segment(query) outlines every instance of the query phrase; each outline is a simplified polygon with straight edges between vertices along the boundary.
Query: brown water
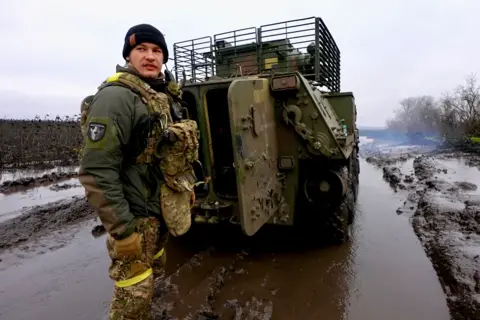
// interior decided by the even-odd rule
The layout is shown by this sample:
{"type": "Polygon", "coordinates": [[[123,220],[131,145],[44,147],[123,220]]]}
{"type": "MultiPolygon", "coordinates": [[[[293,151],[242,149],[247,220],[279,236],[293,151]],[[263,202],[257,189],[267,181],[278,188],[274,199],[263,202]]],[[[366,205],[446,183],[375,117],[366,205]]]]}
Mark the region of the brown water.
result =
{"type": "MultiPolygon", "coordinates": [[[[215,239],[212,250],[201,254],[197,263],[191,263],[192,254],[207,247],[205,239],[192,250],[172,242],[167,249],[169,260],[168,272],[179,271],[170,278],[174,289],[163,298],[164,303],[176,303],[171,314],[181,319],[205,305],[210,288],[218,289],[210,306],[223,314],[222,319],[231,319],[233,311],[226,303],[234,299],[241,302],[256,300],[264,314],[272,314],[274,319],[434,319],[438,320],[449,319],[445,298],[435,273],[413,231],[406,216],[399,216],[395,212],[405,198],[405,194],[395,194],[382,179],[382,172],[362,160],[358,210],[351,243],[342,246],[317,249],[299,249],[290,244],[275,243],[242,245],[231,238],[215,239]],[[213,275],[217,278],[220,273],[223,285],[213,286],[208,278],[213,275]]],[[[107,275],[108,262],[103,238],[95,239],[89,234],[91,225],[80,226],[73,242],[67,247],[29,259],[23,259],[15,252],[3,255],[0,259],[8,259],[8,265],[19,264],[0,271],[0,320],[59,319],[84,320],[104,319],[113,286],[107,275]]]]}
{"type": "Polygon", "coordinates": [[[361,188],[359,194],[359,213],[356,223],[355,238],[352,250],[355,252],[352,272],[354,279],[350,284],[349,296],[348,319],[449,319],[445,298],[435,272],[424,252],[408,221],[408,217],[395,215],[396,209],[402,205],[405,198],[405,193],[395,193],[387,187],[379,171],[362,161],[361,174],[361,188]]]}

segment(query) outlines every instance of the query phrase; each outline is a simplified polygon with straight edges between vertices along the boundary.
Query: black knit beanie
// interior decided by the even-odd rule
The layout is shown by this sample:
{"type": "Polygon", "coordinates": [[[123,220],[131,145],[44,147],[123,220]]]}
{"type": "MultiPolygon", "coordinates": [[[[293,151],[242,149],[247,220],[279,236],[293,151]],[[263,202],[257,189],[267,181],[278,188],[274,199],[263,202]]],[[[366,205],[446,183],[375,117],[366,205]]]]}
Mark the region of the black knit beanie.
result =
{"type": "Polygon", "coordinates": [[[131,50],[137,45],[141,43],[146,42],[152,43],[157,45],[163,50],[164,58],[163,64],[168,61],[168,50],[163,34],[159,30],[152,26],[148,24],[140,24],[130,28],[127,32],[125,39],[123,50],[123,56],[125,60],[130,53],[131,50]]]}

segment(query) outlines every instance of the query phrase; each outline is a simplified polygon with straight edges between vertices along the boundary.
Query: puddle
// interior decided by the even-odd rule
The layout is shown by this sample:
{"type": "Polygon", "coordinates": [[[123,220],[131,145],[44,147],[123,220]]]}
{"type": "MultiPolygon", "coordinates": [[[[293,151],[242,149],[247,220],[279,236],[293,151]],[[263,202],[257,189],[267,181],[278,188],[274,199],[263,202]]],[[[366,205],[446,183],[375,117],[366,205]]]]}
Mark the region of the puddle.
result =
{"type": "Polygon", "coordinates": [[[382,179],[381,171],[361,160],[361,170],[359,201],[359,212],[355,223],[352,243],[348,244],[315,250],[305,249],[299,244],[296,252],[255,252],[238,261],[230,268],[227,262],[235,259],[233,255],[218,253],[202,257],[201,267],[180,269],[179,275],[172,278],[171,283],[177,291],[162,300],[162,304],[175,306],[170,315],[179,319],[191,316],[205,303],[208,292],[215,292],[213,306],[216,312],[223,313],[221,319],[230,319],[235,317],[224,307],[233,301],[243,303],[253,298],[273,305],[272,319],[367,319],[371,320],[398,319],[432,319],[445,320],[450,319],[446,299],[434,270],[414,232],[407,217],[396,215],[396,209],[404,200],[404,195],[393,192],[382,179]],[[222,274],[220,287],[211,288],[207,279],[215,269],[222,266],[231,271],[222,274]]]}
{"type": "MultiPolygon", "coordinates": [[[[271,310],[273,319],[367,319],[371,320],[422,319],[448,320],[449,316],[445,297],[434,270],[406,217],[397,215],[396,210],[405,199],[405,195],[393,192],[382,178],[382,171],[360,159],[361,165],[359,200],[359,211],[355,222],[352,242],[345,245],[313,250],[308,250],[299,245],[290,250],[283,248],[256,250],[239,258],[239,253],[245,251],[241,244],[222,241],[230,250],[215,250],[210,254],[203,254],[201,259],[195,261],[193,250],[179,260],[182,249],[171,242],[167,247],[168,264],[176,270],[180,267],[178,274],[173,274],[169,283],[179,291],[162,297],[162,304],[175,306],[173,312],[180,319],[195,315],[195,311],[202,308],[213,294],[215,300],[209,303],[224,314],[221,319],[231,319],[232,314],[226,306],[232,301],[263,301],[271,310]],[[211,277],[217,278],[219,285],[212,288],[211,277]]],[[[83,227],[66,247],[31,258],[20,259],[18,264],[0,272],[2,283],[0,291],[0,319],[53,319],[88,320],[104,319],[113,287],[107,273],[108,263],[104,237],[94,240],[89,231],[94,224],[90,223],[83,227]]],[[[62,197],[84,191],[80,188],[48,193],[45,187],[40,197],[62,197]]],[[[27,192],[14,203],[33,202],[27,192]]],[[[0,258],[15,259],[9,253],[0,258]]],[[[1,201],[7,204],[14,201],[1,201]]]]}
{"type": "Polygon", "coordinates": [[[105,237],[95,239],[91,236],[90,231],[94,223],[90,222],[79,225],[80,230],[70,245],[56,251],[46,253],[24,261],[16,266],[0,272],[0,277],[2,284],[0,288],[0,320],[8,320],[55,319],[86,320],[106,320],[105,316],[113,286],[108,276],[108,263],[105,245],[105,237]]]}
{"type": "MultiPolygon", "coordinates": [[[[0,212],[0,222],[12,218],[21,214],[23,208],[46,204],[55,201],[75,196],[84,195],[84,189],[81,187],[76,187],[68,189],[63,189],[59,191],[54,191],[50,189],[50,186],[45,186],[7,195],[3,194],[0,194],[0,201],[1,205],[0,212]]],[[[59,185],[68,184],[79,184],[78,179],[75,178],[64,181],[59,185]]]]}
{"type": "Polygon", "coordinates": [[[350,286],[350,296],[347,319],[351,320],[376,319],[428,319],[445,320],[449,319],[449,312],[446,303],[446,297],[442,290],[436,274],[413,230],[407,217],[396,215],[397,208],[402,205],[405,198],[405,194],[392,191],[383,180],[381,172],[365,161],[361,161],[361,185],[359,191],[359,213],[357,217],[354,244],[355,257],[354,262],[354,279],[350,286]]]}
{"type": "Polygon", "coordinates": [[[462,194],[463,193],[474,196],[480,196],[480,172],[478,168],[465,165],[465,159],[460,158],[460,159],[448,159],[437,160],[437,162],[443,166],[447,170],[447,174],[442,174],[442,178],[453,184],[455,182],[467,182],[475,184],[477,186],[476,190],[462,190],[462,194]]]}
{"type": "Polygon", "coordinates": [[[72,172],[78,172],[79,168],[75,166],[65,166],[63,167],[58,167],[51,169],[44,170],[28,169],[12,170],[6,169],[0,172],[0,184],[6,181],[10,181],[30,177],[37,178],[42,176],[46,174],[65,172],[65,173],[72,172]]]}

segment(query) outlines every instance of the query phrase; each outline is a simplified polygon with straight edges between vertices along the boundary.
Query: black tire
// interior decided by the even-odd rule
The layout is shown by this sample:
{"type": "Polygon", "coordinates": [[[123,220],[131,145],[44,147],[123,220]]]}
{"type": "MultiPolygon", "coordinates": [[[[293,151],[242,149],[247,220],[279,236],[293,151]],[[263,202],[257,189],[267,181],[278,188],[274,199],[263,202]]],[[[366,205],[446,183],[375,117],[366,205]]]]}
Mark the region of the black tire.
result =
{"type": "MultiPolygon", "coordinates": [[[[315,197],[307,197],[302,189],[299,189],[299,195],[297,203],[295,223],[296,230],[300,231],[301,234],[307,236],[312,242],[327,243],[338,245],[348,242],[350,239],[350,226],[354,220],[356,210],[355,209],[356,198],[358,191],[358,159],[356,150],[354,150],[350,159],[345,162],[343,167],[333,167],[332,169],[341,171],[343,169],[348,170],[348,189],[346,194],[342,199],[338,199],[332,203],[322,203],[315,197]]],[[[302,185],[306,182],[302,179],[301,183],[302,185]]]]}
{"type": "Polygon", "coordinates": [[[355,218],[356,210],[355,206],[358,198],[359,180],[359,171],[360,173],[358,154],[355,148],[350,159],[350,166],[349,170],[350,176],[350,182],[351,194],[347,194],[346,201],[347,209],[349,214],[348,219],[348,223],[349,225],[353,224],[355,218]]]}
{"type": "Polygon", "coordinates": [[[353,222],[355,212],[354,191],[350,188],[341,204],[334,212],[331,212],[329,218],[327,222],[327,226],[329,234],[331,234],[331,239],[333,243],[337,244],[341,244],[350,241],[350,226],[353,222]]]}
{"type": "Polygon", "coordinates": [[[342,244],[350,240],[349,234],[348,217],[346,214],[338,213],[336,214],[332,214],[329,219],[328,224],[328,230],[330,237],[330,241],[334,244],[342,244]]]}

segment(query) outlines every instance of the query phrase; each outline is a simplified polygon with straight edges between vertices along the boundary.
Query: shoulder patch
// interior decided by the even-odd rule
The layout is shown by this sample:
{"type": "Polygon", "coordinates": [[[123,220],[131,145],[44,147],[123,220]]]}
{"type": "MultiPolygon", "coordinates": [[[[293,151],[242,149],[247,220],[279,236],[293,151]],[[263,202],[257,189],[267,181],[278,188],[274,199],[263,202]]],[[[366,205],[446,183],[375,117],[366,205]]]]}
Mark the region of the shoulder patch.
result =
{"type": "Polygon", "coordinates": [[[106,128],[106,124],[97,122],[91,122],[88,124],[87,135],[88,139],[93,142],[96,142],[100,140],[105,137],[106,128]]]}
{"type": "Polygon", "coordinates": [[[113,124],[112,120],[107,117],[91,117],[86,125],[86,142],[85,147],[88,149],[108,149],[112,147],[116,144],[116,128],[113,124]]]}

